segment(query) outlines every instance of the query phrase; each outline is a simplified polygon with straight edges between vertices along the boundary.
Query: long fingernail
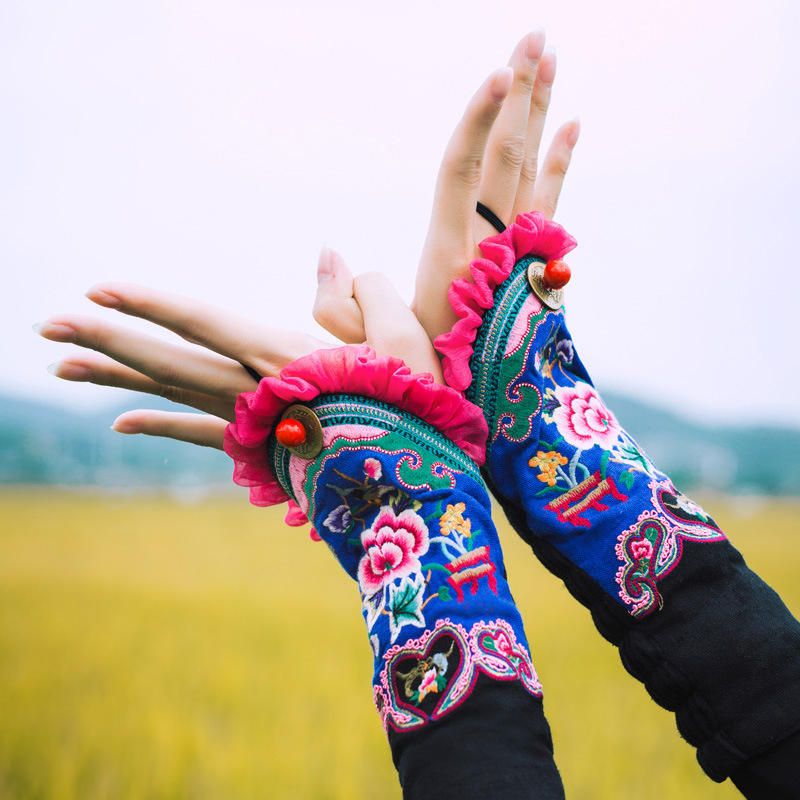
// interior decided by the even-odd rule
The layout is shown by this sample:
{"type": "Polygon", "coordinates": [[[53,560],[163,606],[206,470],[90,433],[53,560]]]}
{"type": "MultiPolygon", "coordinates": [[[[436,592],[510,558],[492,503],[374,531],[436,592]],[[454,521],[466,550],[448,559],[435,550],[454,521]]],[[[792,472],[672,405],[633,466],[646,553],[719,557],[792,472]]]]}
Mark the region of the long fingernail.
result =
{"type": "Polygon", "coordinates": [[[125,429],[125,421],[121,419],[121,416],[114,420],[114,421],[110,427],[113,431],[120,433],[126,434],[130,434],[135,433],[135,430],[125,429]]]}
{"type": "Polygon", "coordinates": [[[567,132],[566,139],[567,143],[570,148],[574,148],[578,139],[580,131],[580,120],[576,117],[572,122],[567,132]]]}
{"type": "Polygon", "coordinates": [[[77,333],[74,328],[64,324],[44,322],[46,323],[38,323],[32,326],[33,331],[43,337],[53,341],[66,343],[75,341],[77,337],[77,333]]]}
{"type": "Polygon", "coordinates": [[[333,261],[331,257],[331,251],[327,246],[323,246],[320,252],[317,270],[317,275],[318,283],[332,279],[334,275],[333,265],[333,261]]]}
{"type": "Polygon", "coordinates": [[[492,81],[490,86],[493,99],[498,103],[506,98],[511,87],[514,73],[513,68],[506,66],[495,71],[492,77],[492,81]]]}
{"type": "Polygon", "coordinates": [[[544,47],[546,38],[544,29],[539,28],[528,34],[525,46],[525,52],[526,56],[530,61],[535,62],[541,57],[544,47]]]}
{"type": "Polygon", "coordinates": [[[47,367],[48,372],[64,380],[85,382],[91,379],[91,371],[87,368],[80,365],[68,363],[55,362],[47,367]]]}
{"type": "Polygon", "coordinates": [[[548,86],[552,84],[555,77],[557,62],[557,56],[555,48],[548,46],[545,50],[537,72],[537,78],[543,83],[548,86]]]}
{"type": "Polygon", "coordinates": [[[87,291],[85,296],[99,305],[109,308],[119,308],[123,305],[121,299],[106,289],[103,289],[98,286],[94,286],[87,291]]]}

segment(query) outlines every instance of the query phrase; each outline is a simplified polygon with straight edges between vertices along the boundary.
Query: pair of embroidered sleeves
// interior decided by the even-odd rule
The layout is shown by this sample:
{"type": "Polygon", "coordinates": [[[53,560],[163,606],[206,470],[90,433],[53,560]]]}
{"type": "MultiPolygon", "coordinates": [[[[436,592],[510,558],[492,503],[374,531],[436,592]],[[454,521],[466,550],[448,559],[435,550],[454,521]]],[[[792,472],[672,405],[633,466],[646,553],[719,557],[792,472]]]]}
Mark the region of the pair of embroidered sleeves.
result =
{"type": "Polygon", "coordinates": [[[548,307],[533,289],[532,273],[570,251],[575,241],[559,226],[532,212],[521,216],[503,233],[484,241],[469,280],[455,282],[449,296],[459,322],[437,341],[448,386],[435,384],[429,376],[413,375],[398,359],[377,357],[367,346],[322,350],[288,365],[279,378],[264,378],[255,392],[241,395],[225,446],[235,462],[234,480],[250,488],[251,501],[260,506],[289,501],[289,524],[310,522],[357,587],[374,658],[373,695],[407,797],[563,797],[542,705],[542,693],[521,619],[508,586],[501,547],[491,514],[490,488],[521,537],[591,613],[601,634],[618,646],[624,667],[643,683],[655,701],[675,712],[679,731],[696,749],[701,768],[716,782],[731,776],[754,798],[764,781],[747,784],[749,767],[800,730],[800,627],[776,594],[750,570],[711,517],[679,491],[627,433],[595,389],[565,325],[563,307],[548,307]],[[273,431],[286,416],[303,422],[307,439],[299,447],[281,444],[273,431]]]}

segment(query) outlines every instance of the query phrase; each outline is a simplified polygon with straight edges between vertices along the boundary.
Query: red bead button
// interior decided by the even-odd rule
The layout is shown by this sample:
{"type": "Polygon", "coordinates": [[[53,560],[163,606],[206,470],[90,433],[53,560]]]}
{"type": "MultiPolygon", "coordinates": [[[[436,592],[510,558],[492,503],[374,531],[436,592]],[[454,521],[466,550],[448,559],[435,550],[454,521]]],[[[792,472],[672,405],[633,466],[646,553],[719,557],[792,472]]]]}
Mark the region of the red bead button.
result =
{"type": "Polygon", "coordinates": [[[276,427],[275,432],[276,437],[279,443],[287,448],[296,447],[306,442],[306,431],[303,425],[295,419],[287,418],[279,423],[276,427]]]}
{"type": "Polygon", "coordinates": [[[563,260],[554,260],[547,261],[543,274],[542,281],[547,289],[556,290],[563,288],[569,281],[571,277],[571,271],[569,266],[563,260]]]}

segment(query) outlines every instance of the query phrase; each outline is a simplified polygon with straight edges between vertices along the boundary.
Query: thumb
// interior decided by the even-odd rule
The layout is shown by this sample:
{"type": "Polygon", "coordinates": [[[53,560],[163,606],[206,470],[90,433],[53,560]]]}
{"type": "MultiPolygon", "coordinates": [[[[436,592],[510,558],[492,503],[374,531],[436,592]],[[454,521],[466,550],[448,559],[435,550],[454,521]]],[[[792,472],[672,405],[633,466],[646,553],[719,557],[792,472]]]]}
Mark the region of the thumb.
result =
{"type": "Polygon", "coordinates": [[[317,290],[312,313],[316,322],[327,331],[345,343],[363,343],[366,337],[362,312],[354,297],[354,280],[351,272],[341,255],[330,248],[323,247],[320,254],[317,270],[317,290]]]}

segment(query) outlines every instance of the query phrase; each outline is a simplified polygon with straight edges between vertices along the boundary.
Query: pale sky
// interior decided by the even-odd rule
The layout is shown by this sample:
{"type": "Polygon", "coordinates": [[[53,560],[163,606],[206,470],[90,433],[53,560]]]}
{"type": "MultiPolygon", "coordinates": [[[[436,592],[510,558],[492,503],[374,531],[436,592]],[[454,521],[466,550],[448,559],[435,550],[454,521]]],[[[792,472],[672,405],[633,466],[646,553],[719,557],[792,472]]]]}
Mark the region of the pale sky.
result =
{"type": "Polygon", "coordinates": [[[317,254],[324,243],[341,251],[355,271],[384,269],[409,298],[441,152],[468,98],[489,72],[505,63],[515,42],[529,30],[543,25],[559,56],[549,129],[577,114],[583,130],[557,218],[580,242],[570,261],[575,275],[568,297],[570,328],[595,382],[708,420],[800,423],[800,320],[796,233],[800,204],[800,4],[791,0],[756,2],[581,0],[550,2],[260,2],[48,2],[1,0],[0,8],[0,253],[3,355],[0,387],[84,407],[120,399],[111,390],[57,381],[44,368],[70,349],[36,338],[30,326],[56,312],[79,311],[114,317],[82,297],[86,288],[103,279],[133,281],[202,298],[273,323],[315,329],[310,317],[317,254]]]}

